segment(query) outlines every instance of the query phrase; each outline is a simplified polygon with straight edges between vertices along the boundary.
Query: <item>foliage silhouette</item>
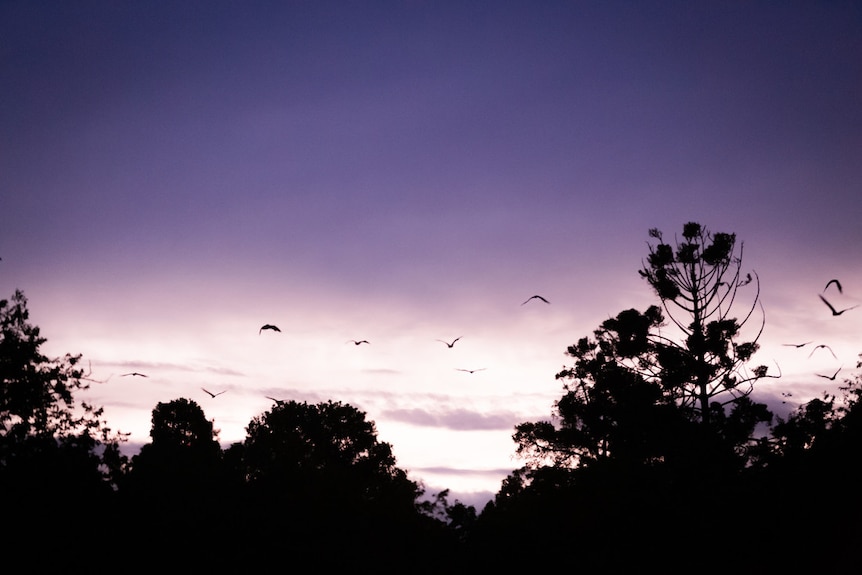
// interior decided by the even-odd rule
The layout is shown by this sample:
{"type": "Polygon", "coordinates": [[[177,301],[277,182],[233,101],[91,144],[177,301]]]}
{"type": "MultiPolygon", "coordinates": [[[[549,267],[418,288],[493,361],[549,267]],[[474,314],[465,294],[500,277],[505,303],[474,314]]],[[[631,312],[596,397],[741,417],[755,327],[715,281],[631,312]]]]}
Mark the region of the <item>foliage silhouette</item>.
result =
{"type": "Polygon", "coordinates": [[[102,409],[85,402],[76,403],[74,395],[87,389],[91,381],[89,371],[82,367],[81,356],[68,354],[59,359],[49,359],[39,350],[46,341],[40,334],[39,328],[30,324],[26,296],[19,290],[9,299],[0,300],[0,503],[9,524],[4,537],[4,558],[12,564],[29,536],[34,533],[55,534],[53,545],[60,555],[41,557],[40,565],[47,569],[68,565],[69,561],[59,561],[63,553],[75,550],[87,537],[81,530],[67,529],[76,523],[87,524],[104,514],[113,500],[115,483],[120,476],[125,459],[118,448],[125,436],[111,431],[102,418],[102,409]]]}
{"type": "Polygon", "coordinates": [[[533,467],[548,463],[557,466],[588,466],[610,458],[616,466],[665,465],[710,474],[741,469],[749,462],[756,444],[755,429],[773,418],[766,406],[752,401],[749,396],[755,380],[766,377],[766,369],[758,366],[751,375],[739,375],[756,349],[762,323],[754,341],[739,343],[735,340],[759,301],[757,292],[742,324],[729,316],[737,292],[746,282],[740,280],[741,258],[734,255],[735,235],[711,234],[697,223],[685,224],[682,241],[675,248],[663,242],[657,229],[649,232],[660,244],[651,247],[647,265],[640,271],[660,297],[664,311],[687,314],[688,320],[671,318],[682,339],[677,341],[664,331],[665,313],[657,306],[651,306],[643,313],[630,308],[603,322],[591,338],[585,337],[566,350],[576,363],[556,374],[564,383],[564,396],[555,403],[556,424],[549,421],[518,424],[514,437],[518,453],[533,467]]]}
{"type": "Polygon", "coordinates": [[[181,398],[159,404],[152,410],[151,442],[142,446],[138,454],[132,457],[120,486],[118,514],[135,519],[125,522],[128,539],[146,541],[154,548],[163,551],[139,558],[140,565],[151,569],[163,568],[166,557],[163,553],[172,549],[170,561],[174,569],[222,569],[231,564],[231,556],[223,551],[218,557],[199,552],[212,541],[222,538],[240,518],[238,494],[232,487],[212,422],[207,420],[201,407],[193,400],[181,398]],[[175,549],[179,541],[195,541],[197,545],[184,549],[175,549]]]}
{"type": "Polygon", "coordinates": [[[712,233],[698,223],[690,222],[683,226],[682,240],[672,246],[663,240],[663,233],[653,228],[648,234],[659,242],[649,246],[650,253],[640,272],[660,298],[665,314],[680,333],[680,341],[659,332],[650,335],[655,357],[642,366],[632,365],[652,377],[659,377],[665,387],[669,387],[680,403],[696,411],[706,427],[712,422],[713,402],[725,406],[751,394],[754,382],[767,376],[767,367],[762,365],[748,372],[743,368],[758,349],[758,340],[765,324],[765,314],[751,342],[739,342],[738,338],[759,304],[760,284],[757,274],[748,273],[745,279],[741,279],[742,243],[736,251],[736,234],[712,233]],[[740,290],[754,282],[754,290],[741,322],[730,315],[740,296],[740,290]]]}
{"type": "Polygon", "coordinates": [[[464,504],[456,499],[453,503],[449,502],[450,489],[446,489],[435,494],[433,498],[419,503],[419,508],[424,515],[435,518],[447,524],[449,529],[456,534],[457,538],[463,541],[476,523],[477,515],[475,508],[464,504]]]}
{"type": "Polygon", "coordinates": [[[411,505],[419,487],[406,479],[406,473],[396,467],[390,444],[377,442],[374,424],[365,419],[365,414],[348,405],[331,401],[315,405],[290,401],[274,407],[250,422],[244,449],[245,470],[250,484],[266,489],[275,484],[275,491],[305,498],[304,489],[314,493],[322,482],[335,482],[339,484],[339,492],[346,498],[369,500],[391,496],[396,493],[411,505]]]}
{"type": "Polygon", "coordinates": [[[34,437],[55,439],[60,442],[84,436],[91,437],[94,443],[114,444],[123,439],[120,434],[113,435],[102,418],[103,410],[85,402],[76,405],[74,395],[89,388],[90,373],[81,366],[81,356],[68,354],[61,359],[49,359],[40,352],[40,348],[47,340],[40,335],[39,328],[28,323],[29,312],[25,295],[19,289],[10,300],[0,300],[0,379],[2,386],[0,397],[0,436],[4,448],[14,448],[15,444],[34,437]]]}
{"type": "Polygon", "coordinates": [[[0,496],[11,527],[3,537],[4,560],[23,561],[47,570],[82,569],[92,566],[93,556],[82,552],[99,539],[99,558],[119,564],[134,556],[136,568],[179,571],[208,569],[248,571],[270,568],[273,550],[297,558],[311,554],[319,567],[382,573],[439,573],[456,555],[460,538],[476,511],[461,504],[444,505],[448,524],[419,499],[425,492],[398,467],[390,445],[377,440],[375,424],[351,406],[332,401],[315,405],[285,401],[249,423],[247,440],[222,451],[213,425],[196,402],[183,398],[157,404],[152,414],[151,440],[129,461],[119,449],[122,434],[113,434],[101,419],[102,411],[88,404],[76,404],[74,395],[87,389],[91,378],[81,367],[80,355],[51,360],[41,354],[39,329],[29,324],[25,297],[18,291],[11,301],[0,301],[0,496]],[[56,552],[33,557],[31,549],[35,533],[56,552]],[[211,553],[212,541],[227,540],[217,553],[211,553]],[[147,552],[138,550],[143,541],[147,552]]]}
{"type": "Polygon", "coordinates": [[[842,394],[825,393],[801,405],[785,419],[780,418],[771,430],[770,437],[762,442],[763,452],[752,471],[754,489],[759,507],[768,511],[776,527],[764,533],[764,543],[778,549],[811,550],[794,553],[787,565],[791,569],[818,572],[844,572],[854,569],[859,560],[855,545],[862,537],[862,525],[852,519],[862,514],[862,502],[855,494],[854,487],[862,480],[862,369],[862,360],[856,364],[857,372],[853,380],[845,380],[839,390],[842,394]]]}
{"type": "Polygon", "coordinates": [[[591,464],[610,457],[636,465],[662,460],[671,456],[678,443],[691,435],[690,420],[669,394],[665,394],[659,382],[647,378],[621,364],[622,359],[634,357],[647,349],[647,331],[660,323],[662,317],[657,307],[652,307],[645,315],[631,309],[622,312],[615,318],[607,320],[594,334],[595,340],[584,338],[568,349],[568,354],[577,358],[576,366],[562,371],[556,377],[564,381],[564,396],[555,403],[558,425],[548,421],[518,424],[514,438],[517,444],[517,453],[534,466],[547,462],[563,467],[591,464]]]}
{"type": "Polygon", "coordinates": [[[130,491],[137,491],[141,495],[161,498],[173,496],[186,500],[208,494],[215,494],[221,490],[221,449],[212,422],[207,420],[202,409],[192,400],[181,398],[165,403],[158,403],[152,414],[151,443],[144,445],[132,459],[125,487],[130,491]]]}
{"type": "Polygon", "coordinates": [[[258,511],[249,533],[258,545],[284,546],[284,541],[290,541],[289,548],[318,554],[318,566],[390,572],[439,572],[441,560],[449,556],[458,538],[445,524],[426,513],[419,499],[425,492],[398,467],[390,445],[377,439],[375,424],[366,419],[364,413],[349,405],[332,401],[316,404],[285,401],[248,423],[246,441],[233,449],[232,460],[239,461],[248,489],[247,507],[258,511]],[[442,553],[439,557],[428,556],[420,566],[412,561],[426,551],[426,545],[437,546],[442,553]],[[368,557],[369,551],[382,543],[386,541],[386,552],[380,557],[368,557]]]}
{"type": "MultiPolygon", "coordinates": [[[[678,552],[674,562],[696,561],[712,547],[700,533],[733,531],[735,522],[747,514],[753,491],[747,487],[746,470],[763,448],[755,430],[773,420],[769,410],[749,397],[757,380],[769,376],[763,365],[746,372],[746,365],[757,349],[763,321],[750,341],[737,341],[759,303],[759,280],[756,274],[741,278],[741,247],[737,256],[734,234],[712,234],[697,223],[685,224],[681,241],[674,246],[664,242],[660,231],[650,230],[650,236],[658,240],[640,272],[661,299],[661,306],[650,306],[646,311],[624,310],[566,350],[575,363],[556,374],[563,383],[564,395],[554,403],[553,420],[521,423],[515,429],[516,452],[527,464],[508,478],[490,506],[480,516],[473,542],[493,548],[496,540],[510,538],[561,546],[574,540],[589,556],[579,555],[577,564],[605,571],[660,564],[665,559],[651,551],[674,541],[678,552]],[[741,322],[730,316],[744,289],[753,290],[741,322]],[[717,514],[716,509],[740,509],[738,518],[717,514]],[[661,533],[643,526],[661,522],[661,533]],[[523,533],[526,525],[542,527],[530,534],[523,533]]],[[[738,568],[739,554],[723,559],[726,568],[738,568]]]]}

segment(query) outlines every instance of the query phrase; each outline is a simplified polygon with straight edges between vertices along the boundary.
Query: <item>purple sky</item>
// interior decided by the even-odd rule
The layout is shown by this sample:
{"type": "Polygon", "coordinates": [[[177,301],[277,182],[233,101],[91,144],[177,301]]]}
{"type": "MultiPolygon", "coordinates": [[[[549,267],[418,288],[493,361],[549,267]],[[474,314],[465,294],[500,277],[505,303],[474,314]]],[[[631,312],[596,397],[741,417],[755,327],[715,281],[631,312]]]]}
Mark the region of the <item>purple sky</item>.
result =
{"type": "Polygon", "coordinates": [[[113,425],[146,442],[155,403],[186,396],[199,402],[227,442],[243,439],[245,424],[272,404],[265,396],[311,401],[340,400],[365,410],[406,470],[433,490],[447,487],[469,500],[469,492],[495,492],[506,472],[519,466],[511,437],[515,423],[547,417],[562,388],[553,375],[568,363],[565,348],[623,309],[656,303],[638,272],[653,226],[673,237],[688,220],[737,235],[745,244],[744,267],[760,274],[766,327],[755,363],[779,364],[785,376],[758,387],[764,397],[791,390],[798,401],[819,395],[830,383],[814,373],[851,373],[858,355],[862,307],[834,319],[817,297],[830,278],[840,278],[845,293],[830,295],[841,307],[862,303],[862,14],[858,2],[411,2],[2,2],[0,8],[0,297],[23,288],[50,355],[82,352],[104,384],[90,390],[113,425]],[[781,343],[812,340],[829,344],[839,357],[790,349],[781,343]],[[276,323],[283,332],[257,332],[264,323],[276,323]],[[199,387],[228,392],[212,400],[199,387]],[[148,379],[119,377],[129,371],[145,372],[148,379]],[[521,302],[537,293],[552,303],[521,302]],[[463,336],[451,350],[439,341],[463,336]]]}

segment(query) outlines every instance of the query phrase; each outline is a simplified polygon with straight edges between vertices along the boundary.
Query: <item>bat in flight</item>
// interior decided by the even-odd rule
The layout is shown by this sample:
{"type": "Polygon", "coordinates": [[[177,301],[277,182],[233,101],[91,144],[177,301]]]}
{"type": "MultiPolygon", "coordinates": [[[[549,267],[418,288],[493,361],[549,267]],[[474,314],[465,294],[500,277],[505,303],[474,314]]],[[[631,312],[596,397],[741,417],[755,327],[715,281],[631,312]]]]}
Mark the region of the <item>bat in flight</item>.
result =
{"type": "Polygon", "coordinates": [[[462,336],[460,336],[449,342],[438,339],[437,341],[444,343],[449,348],[453,348],[454,344],[459,340],[460,340],[462,336]]]}
{"type": "Polygon", "coordinates": [[[831,376],[824,375],[820,374],[815,374],[821,377],[834,381],[836,377],[843,367],[842,365],[842,368],[840,368],[831,376]]]}
{"type": "Polygon", "coordinates": [[[829,280],[824,288],[824,292],[828,289],[831,284],[835,284],[839,292],[839,293],[843,293],[843,288],[839,280],[837,279],[832,279],[830,280],[829,280]]]}
{"type": "Polygon", "coordinates": [[[530,301],[534,299],[536,299],[540,300],[545,303],[548,304],[550,303],[547,299],[539,295],[533,295],[522,303],[521,305],[524,305],[530,301]]]}
{"type": "Polygon", "coordinates": [[[825,299],[822,295],[818,294],[820,298],[824,303],[824,304],[828,306],[831,311],[833,316],[838,316],[844,313],[844,312],[858,307],[858,304],[841,310],[836,310],[836,308],[831,305],[830,302],[825,299]]]}
{"type": "Polygon", "coordinates": [[[808,357],[810,358],[817,349],[822,348],[828,349],[835,359],[837,359],[837,357],[831,347],[825,344],[822,344],[815,346],[811,353],[810,353],[808,357]]]}

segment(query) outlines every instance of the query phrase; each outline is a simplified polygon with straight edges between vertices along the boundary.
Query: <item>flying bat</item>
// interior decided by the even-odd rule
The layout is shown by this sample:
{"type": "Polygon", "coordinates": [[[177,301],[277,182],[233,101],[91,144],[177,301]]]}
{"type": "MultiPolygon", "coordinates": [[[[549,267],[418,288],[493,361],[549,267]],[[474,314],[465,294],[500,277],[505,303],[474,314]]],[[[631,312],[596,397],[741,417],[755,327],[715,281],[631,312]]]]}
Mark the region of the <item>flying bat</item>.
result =
{"type": "Polygon", "coordinates": [[[456,370],[470,373],[474,373],[478,371],[481,371],[487,368],[470,369],[466,369],[456,368],[456,370]]]}
{"type": "Polygon", "coordinates": [[[521,305],[524,305],[533,299],[538,299],[542,301],[547,304],[551,303],[546,299],[543,297],[539,295],[533,295],[522,303],[521,305]]]}
{"type": "Polygon", "coordinates": [[[217,396],[222,394],[226,392],[228,390],[224,390],[222,391],[217,393],[213,393],[204,388],[201,387],[201,389],[213,398],[217,397],[217,396]]]}
{"type": "Polygon", "coordinates": [[[277,326],[270,324],[266,324],[261,327],[261,329],[260,327],[259,334],[264,330],[271,330],[277,332],[281,332],[281,331],[277,326]]]}
{"type": "Polygon", "coordinates": [[[820,374],[815,374],[821,377],[834,381],[836,377],[843,367],[843,366],[840,368],[831,376],[824,375],[820,374]]]}
{"type": "Polygon", "coordinates": [[[830,279],[832,280],[829,280],[824,288],[824,292],[828,289],[830,285],[834,283],[838,289],[839,293],[843,293],[843,289],[841,284],[839,280],[835,279],[830,279]]]}
{"type": "Polygon", "coordinates": [[[148,377],[147,375],[137,372],[134,372],[130,373],[122,374],[123,377],[127,376],[131,376],[148,377]]]}
{"type": "Polygon", "coordinates": [[[351,342],[355,345],[357,346],[364,343],[366,344],[370,344],[371,343],[366,340],[347,340],[346,344],[351,342]]]}
{"type": "Polygon", "coordinates": [[[788,346],[790,346],[798,348],[804,347],[804,346],[809,344],[812,343],[811,341],[799,344],[787,343],[781,345],[788,346]]]}
{"type": "Polygon", "coordinates": [[[443,343],[447,345],[447,347],[452,348],[457,341],[461,339],[462,336],[460,336],[456,338],[450,343],[443,340],[437,339],[436,341],[442,342],[443,343]]]}
{"type": "Polygon", "coordinates": [[[835,359],[837,359],[832,348],[825,344],[821,344],[816,346],[815,346],[811,353],[810,353],[808,357],[810,358],[817,349],[822,348],[828,349],[835,359]]]}
{"type": "Polygon", "coordinates": [[[858,304],[841,310],[836,310],[822,295],[818,294],[821,300],[828,306],[831,311],[833,316],[838,316],[844,313],[844,312],[858,307],[858,304]]]}

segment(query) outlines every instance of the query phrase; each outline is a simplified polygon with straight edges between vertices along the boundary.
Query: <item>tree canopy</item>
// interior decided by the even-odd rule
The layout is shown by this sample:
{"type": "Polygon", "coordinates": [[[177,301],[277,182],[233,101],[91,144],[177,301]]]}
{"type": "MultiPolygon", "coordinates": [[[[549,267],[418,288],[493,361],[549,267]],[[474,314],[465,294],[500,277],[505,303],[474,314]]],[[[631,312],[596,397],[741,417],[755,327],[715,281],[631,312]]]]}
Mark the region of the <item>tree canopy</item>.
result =
{"type": "Polygon", "coordinates": [[[742,277],[742,244],[737,248],[735,233],[712,233],[698,223],[690,222],[683,226],[682,239],[671,244],[666,242],[661,231],[652,228],[648,234],[658,242],[649,246],[649,254],[640,272],[658,296],[665,313],[679,334],[678,339],[658,330],[650,336],[655,357],[642,368],[651,376],[660,378],[664,386],[671,389],[680,403],[696,411],[705,425],[710,424],[714,410],[711,404],[729,405],[750,394],[755,381],[767,376],[767,366],[760,365],[747,372],[746,365],[759,347],[758,340],[765,324],[765,313],[749,341],[739,341],[743,329],[760,305],[760,281],[756,271],[748,272],[742,277]],[[741,321],[731,315],[740,302],[743,306],[741,321]],[[742,301],[743,290],[751,291],[747,304],[742,301]]]}
{"type": "Polygon", "coordinates": [[[9,489],[11,480],[21,489],[35,490],[58,476],[55,472],[35,471],[43,465],[58,465],[73,464],[68,458],[75,454],[85,468],[90,467],[87,476],[97,472],[101,480],[110,481],[119,462],[118,447],[124,436],[112,432],[103,418],[103,409],[85,402],[76,402],[76,395],[88,389],[91,382],[89,370],[84,368],[80,355],[68,354],[61,358],[51,359],[42,354],[41,347],[46,341],[38,327],[30,324],[26,296],[19,289],[10,300],[0,300],[0,476],[9,489]]]}
{"type": "Polygon", "coordinates": [[[400,498],[402,502],[412,506],[420,490],[397,465],[390,444],[378,441],[374,423],[367,420],[364,413],[349,405],[334,401],[312,404],[289,401],[282,402],[249,423],[243,451],[243,459],[246,476],[251,485],[270,490],[274,485],[281,497],[293,496],[307,498],[309,490],[326,492],[330,495],[338,494],[356,502],[400,498]],[[320,490],[318,485],[330,485],[331,490],[320,490]]]}
{"type": "Polygon", "coordinates": [[[478,524],[499,538],[520,524],[545,522],[539,540],[578,539],[584,549],[592,549],[588,565],[606,570],[628,568],[630,559],[644,561],[654,549],[673,541],[683,550],[676,559],[685,562],[713,552],[711,542],[697,535],[708,530],[732,530],[732,520],[715,512],[718,507],[746,508],[755,490],[745,487],[744,471],[757,459],[763,444],[756,429],[773,421],[768,408],[750,398],[756,381],[768,376],[766,366],[748,367],[763,329],[764,317],[746,340],[743,329],[759,307],[759,280],[753,271],[742,276],[741,245],[737,252],[734,234],[713,233],[693,222],[683,227],[682,239],[669,245],[659,230],[649,230],[654,241],[640,274],[657,294],[660,303],[642,311],[627,309],[601,323],[591,336],[583,337],[565,351],[575,362],[555,375],[563,384],[563,396],[555,402],[551,420],[519,423],[513,437],[526,467],[512,474],[478,524]],[[663,516],[661,533],[636,528],[663,516]],[[629,558],[617,554],[623,544],[633,555],[629,558]],[[741,304],[742,320],[733,317],[741,304]]]}
{"type": "Polygon", "coordinates": [[[221,449],[212,422],[207,420],[203,411],[197,403],[188,399],[180,398],[166,403],[158,403],[152,413],[151,442],[142,446],[139,453],[132,458],[128,478],[128,489],[141,489],[161,499],[172,494],[187,500],[205,494],[212,495],[222,487],[221,449]]]}
{"type": "MultiPolygon", "coordinates": [[[[43,534],[43,544],[67,551],[86,541],[85,531],[104,518],[126,460],[119,448],[124,436],[111,430],[104,421],[102,409],[88,403],[76,401],[76,395],[88,388],[91,382],[89,370],[84,368],[80,354],[51,359],[40,352],[45,340],[38,327],[30,324],[26,296],[19,290],[9,299],[0,300],[0,506],[4,511],[10,531],[4,537],[6,559],[10,561],[29,537],[27,548],[31,548],[34,534],[43,534]]],[[[60,557],[44,557],[41,563],[44,568],[68,567],[71,562],[60,557]]]]}
{"type": "Polygon", "coordinates": [[[752,449],[758,444],[754,434],[759,424],[771,422],[772,415],[765,406],[749,399],[755,381],[768,375],[763,365],[746,372],[746,363],[757,349],[763,323],[758,326],[751,341],[737,341],[759,301],[759,281],[754,273],[741,279],[741,246],[737,256],[735,235],[710,232],[695,222],[684,225],[682,240],[671,246],[657,229],[649,232],[659,243],[650,246],[647,260],[640,272],[659,297],[661,306],[650,306],[644,313],[630,308],[603,322],[591,337],[583,337],[565,352],[576,361],[555,376],[564,382],[564,395],[555,404],[555,421],[525,422],[516,427],[517,450],[533,467],[548,462],[556,466],[573,467],[613,459],[616,465],[691,465],[738,469],[750,462],[752,449]],[[741,301],[737,292],[753,282],[753,291],[741,322],[731,316],[735,302],[741,301]]]}

